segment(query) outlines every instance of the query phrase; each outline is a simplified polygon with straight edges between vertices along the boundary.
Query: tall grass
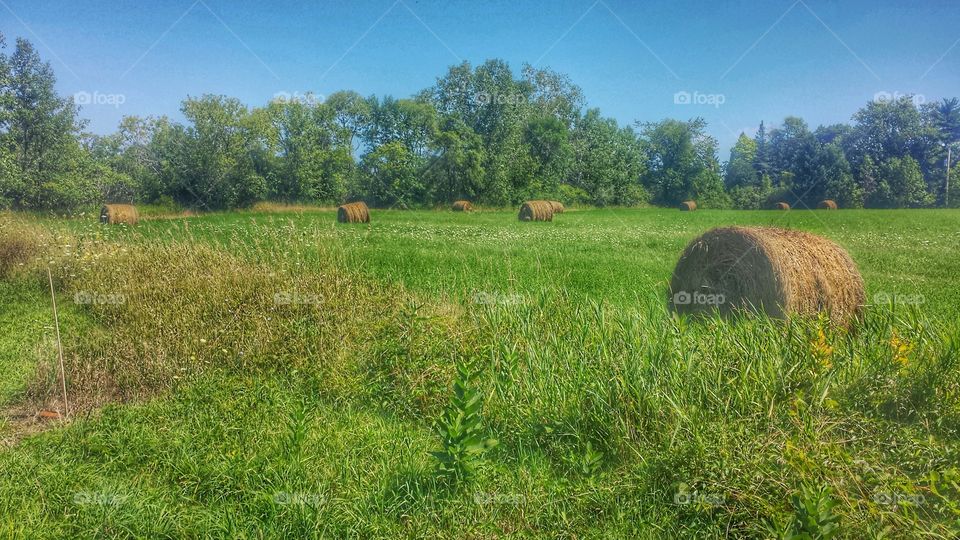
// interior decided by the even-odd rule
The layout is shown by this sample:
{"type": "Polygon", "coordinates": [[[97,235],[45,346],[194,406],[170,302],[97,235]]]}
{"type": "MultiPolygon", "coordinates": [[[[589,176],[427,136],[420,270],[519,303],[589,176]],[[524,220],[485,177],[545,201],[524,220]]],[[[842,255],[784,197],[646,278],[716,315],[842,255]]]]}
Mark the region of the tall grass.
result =
{"type": "MultiPolygon", "coordinates": [[[[62,536],[291,536],[632,536],[770,537],[835,525],[840,537],[903,536],[950,537],[960,524],[958,328],[956,321],[932,319],[927,312],[875,306],[864,324],[849,333],[822,320],[683,320],[667,315],[661,291],[638,292],[632,308],[590,299],[553,287],[500,294],[437,297],[373,279],[330,239],[328,230],[279,219],[211,232],[185,222],[162,233],[92,228],[52,234],[44,264],[54,267],[58,293],[91,322],[82,332],[65,333],[68,380],[76,404],[95,415],[0,453],[0,515],[10,518],[2,533],[62,536]],[[469,408],[473,439],[497,438],[499,445],[472,458],[458,490],[445,489],[431,454],[451,449],[432,427],[469,408]],[[479,373],[456,393],[457,364],[479,373]]],[[[39,375],[27,396],[37,404],[55,398],[55,388],[39,375]]],[[[34,287],[33,267],[16,286],[34,287]]]]}

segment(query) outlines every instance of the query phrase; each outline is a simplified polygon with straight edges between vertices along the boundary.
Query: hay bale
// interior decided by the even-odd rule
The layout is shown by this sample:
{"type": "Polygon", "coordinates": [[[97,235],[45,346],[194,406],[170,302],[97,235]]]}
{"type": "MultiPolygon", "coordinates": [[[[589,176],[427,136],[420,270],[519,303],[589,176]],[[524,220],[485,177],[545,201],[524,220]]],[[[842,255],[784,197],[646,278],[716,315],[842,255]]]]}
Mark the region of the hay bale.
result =
{"type": "Polygon", "coordinates": [[[697,205],[695,201],[689,200],[691,201],[685,201],[680,204],[679,209],[682,211],[694,211],[697,209],[697,205]]]}
{"type": "Polygon", "coordinates": [[[791,315],[814,315],[823,312],[835,323],[846,326],[861,316],[866,302],[864,282],[854,262],[844,250],[831,241],[805,232],[773,228],[727,227],[714,229],[693,240],[686,248],[676,266],[671,279],[670,310],[677,313],[697,315],[716,312],[723,316],[744,311],[763,313],[770,317],[781,319],[791,315]]]}
{"type": "Polygon", "coordinates": [[[792,208],[791,207],[788,203],[784,202],[779,202],[774,205],[773,209],[778,210],[789,210],[792,208]]]}
{"type": "Polygon", "coordinates": [[[561,214],[565,212],[565,207],[561,202],[557,201],[548,201],[552,208],[553,214],[561,214]]]}
{"type": "Polygon", "coordinates": [[[135,206],[127,204],[107,204],[101,207],[100,218],[101,224],[121,224],[134,225],[138,223],[139,219],[139,213],[135,206]]]}
{"type": "Polygon", "coordinates": [[[827,199],[819,202],[817,207],[818,209],[837,210],[838,206],[836,202],[832,200],[827,199]]]}
{"type": "Polygon", "coordinates": [[[370,223],[370,216],[368,207],[364,202],[360,201],[358,202],[348,203],[338,207],[338,222],[343,223],[370,223]]]}
{"type": "Polygon", "coordinates": [[[468,212],[473,210],[473,205],[469,201],[465,200],[458,200],[453,203],[452,208],[453,212],[468,212]]]}
{"type": "Polygon", "coordinates": [[[526,201],[521,207],[518,217],[520,221],[552,221],[554,212],[550,202],[543,200],[526,201]]]}

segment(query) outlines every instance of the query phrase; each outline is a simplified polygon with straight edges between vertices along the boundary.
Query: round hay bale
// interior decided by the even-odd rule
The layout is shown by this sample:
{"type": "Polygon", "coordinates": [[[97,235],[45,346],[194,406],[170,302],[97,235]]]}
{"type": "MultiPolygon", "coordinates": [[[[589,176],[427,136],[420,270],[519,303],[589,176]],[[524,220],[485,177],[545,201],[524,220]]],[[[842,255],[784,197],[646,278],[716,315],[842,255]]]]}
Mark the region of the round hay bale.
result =
{"type": "Polygon", "coordinates": [[[565,207],[561,202],[557,201],[548,201],[552,208],[554,214],[561,214],[565,212],[565,207]]]}
{"type": "Polygon", "coordinates": [[[458,200],[453,203],[452,208],[453,212],[469,212],[473,210],[473,205],[469,201],[465,200],[458,200]]]}
{"type": "Polygon", "coordinates": [[[726,227],[714,229],[693,240],[686,248],[676,266],[671,279],[670,310],[677,313],[697,315],[716,313],[725,316],[737,312],[750,311],[781,319],[791,315],[814,315],[825,313],[834,323],[847,326],[862,315],[866,297],[863,279],[855,264],[846,251],[831,241],[809,233],[777,228],[726,227]]]}
{"type": "Polygon", "coordinates": [[[792,208],[791,207],[788,203],[784,202],[779,202],[774,205],[773,209],[778,210],[789,210],[792,208]]]}
{"type": "Polygon", "coordinates": [[[139,219],[139,213],[135,206],[127,204],[107,204],[101,207],[100,218],[101,224],[121,224],[134,225],[138,223],[139,219]]]}
{"type": "Polygon", "coordinates": [[[819,202],[817,207],[818,209],[837,210],[838,206],[836,202],[832,200],[827,199],[819,202]]]}
{"type": "Polygon", "coordinates": [[[697,209],[697,205],[695,201],[689,200],[691,201],[685,201],[680,204],[679,209],[682,211],[694,211],[697,209]]]}
{"type": "Polygon", "coordinates": [[[521,207],[518,217],[520,221],[552,221],[554,212],[552,206],[548,201],[540,200],[526,201],[521,207]]]}
{"type": "Polygon", "coordinates": [[[337,218],[339,223],[370,223],[370,218],[369,209],[363,201],[348,203],[338,207],[338,214],[337,218]]]}

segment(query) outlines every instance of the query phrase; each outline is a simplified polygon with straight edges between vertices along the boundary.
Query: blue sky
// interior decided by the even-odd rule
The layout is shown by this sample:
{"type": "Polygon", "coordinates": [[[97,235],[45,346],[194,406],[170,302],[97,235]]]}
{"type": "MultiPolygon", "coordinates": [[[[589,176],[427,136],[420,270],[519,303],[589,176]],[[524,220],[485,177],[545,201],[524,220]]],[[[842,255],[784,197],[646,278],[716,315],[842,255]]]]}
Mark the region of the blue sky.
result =
{"type": "Polygon", "coordinates": [[[916,94],[919,101],[960,95],[960,1],[853,1],[801,0],[698,2],[675,1],[623,2],[613,0],[468,2],[415,0],[341,1],[158,0],[153,2],[73,0],[0,0],[0,28],[10,44],[17,35],[31,39],[57,72],[60,92],[90,97],[82,110],[92,132],[110,133],[123,115],[167,115],[179,119],[179,103],[186,95],[227,94],[252,105],[262,105],[279,93],[314,93],[321,96],[349,88],[361,93],[405,97],[432,84],[450,65],[465,60],[477,64],[488,58],[503,58],[518,72],[524,61],[565,73],[583,88],[589,104],[622,123],[703,116],[720,143],[722,160],[741,130],[752,134],[761,119],[774,126],[789,114],[803,116],[812,126],[845,121],[874,95],[916,94]]]}

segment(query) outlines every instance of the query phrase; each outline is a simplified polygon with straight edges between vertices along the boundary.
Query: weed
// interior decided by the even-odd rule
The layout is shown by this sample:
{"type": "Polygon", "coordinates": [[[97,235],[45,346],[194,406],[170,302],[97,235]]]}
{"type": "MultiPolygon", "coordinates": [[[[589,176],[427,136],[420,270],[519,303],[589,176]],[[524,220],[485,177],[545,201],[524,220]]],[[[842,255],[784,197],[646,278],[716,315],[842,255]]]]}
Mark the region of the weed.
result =
{"type": "Polygon", "coordinates": [[[442,450],[432,453],[438,462],[438,470],[441,477],[459,481],[469,478],[475,471],[479,459],[489,450],[497,445],[497,439],[486,438],[486,432],[483,422],[483,395],[474,387],[478,373],[470,371],[465,364],[459,363],[453,385],[453,393],[449,405],[435,425],[435,431],[441,440],[442,450]]]}

